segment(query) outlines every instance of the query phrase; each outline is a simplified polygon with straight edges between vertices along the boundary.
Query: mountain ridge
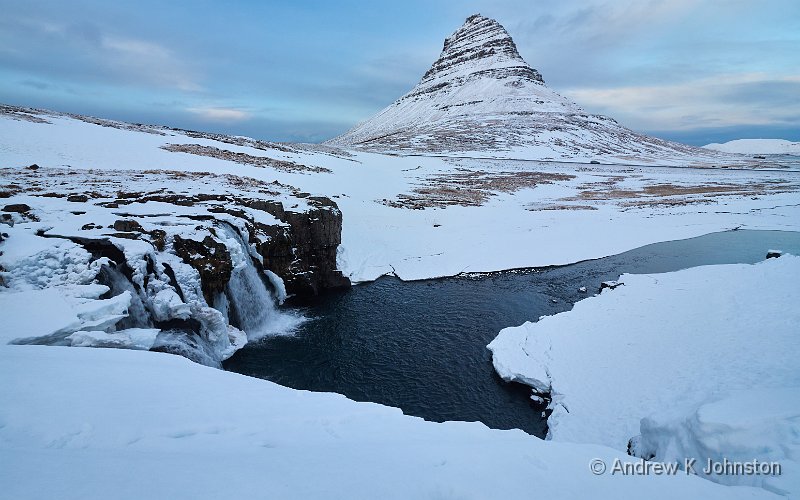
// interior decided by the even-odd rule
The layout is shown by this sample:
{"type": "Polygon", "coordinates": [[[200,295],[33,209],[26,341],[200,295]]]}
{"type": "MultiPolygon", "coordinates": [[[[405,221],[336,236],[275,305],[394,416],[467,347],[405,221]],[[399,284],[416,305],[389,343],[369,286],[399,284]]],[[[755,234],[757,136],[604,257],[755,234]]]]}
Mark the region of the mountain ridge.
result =
{"type": "Polygon", "coordinates": [[[795,142],[783,139],[776,139],[761,138],[757,139],[739,139],[733,140],[723,143],[711,143],[703,146],[703,148],[714,150],[726,153],[743,154],[773,154],[800,155],[800,142],[795,142]]]}

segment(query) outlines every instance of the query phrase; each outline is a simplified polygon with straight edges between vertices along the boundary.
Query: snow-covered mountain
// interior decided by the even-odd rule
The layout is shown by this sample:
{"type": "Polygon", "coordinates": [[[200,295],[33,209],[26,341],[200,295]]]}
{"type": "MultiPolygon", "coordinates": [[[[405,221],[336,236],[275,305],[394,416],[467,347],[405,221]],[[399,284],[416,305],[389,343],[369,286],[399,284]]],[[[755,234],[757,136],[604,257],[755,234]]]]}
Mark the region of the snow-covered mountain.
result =
{"type": "Polygon", "coordinates": [[[440,56],[411,91],[374,116],[340,136],[327,142],[333,145],[383,152],[432,153],[460,153],[464,155],[540,159],[571,159],[588,161],[592,159],[653,161],[660,158],[693,157],[707,158],[716,156],[712,152],[643,135],[622,126],[609,117],[587,113],[576,104],[547,87],[540,73],[525,62],[508,32],[496,21],[480,15],[473,15],[446,40],[440,56]]]}
{"type": "Polygon", "coordinates": [[[796,142],[780,139],[739,139],[721,143],[713,143],[703,146],[703,148],[729,153],[748,154],[787,154],[800,155],[800,142],[796,142]]]}

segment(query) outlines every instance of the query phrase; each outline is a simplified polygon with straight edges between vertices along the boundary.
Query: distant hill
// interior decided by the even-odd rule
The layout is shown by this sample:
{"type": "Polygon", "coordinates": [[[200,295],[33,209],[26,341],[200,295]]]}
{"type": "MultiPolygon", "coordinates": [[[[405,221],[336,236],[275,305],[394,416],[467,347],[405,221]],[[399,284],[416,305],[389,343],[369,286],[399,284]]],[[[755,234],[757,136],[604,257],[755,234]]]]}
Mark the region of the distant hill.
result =
{"type": "Polygon", "coordinates": [[[800,142],[794,142],[782,139],[739,139],[723,143],[713,143],[703,146],[703,148],[728,153],[751,154],[785,154],[800,155],[800,142]]]}

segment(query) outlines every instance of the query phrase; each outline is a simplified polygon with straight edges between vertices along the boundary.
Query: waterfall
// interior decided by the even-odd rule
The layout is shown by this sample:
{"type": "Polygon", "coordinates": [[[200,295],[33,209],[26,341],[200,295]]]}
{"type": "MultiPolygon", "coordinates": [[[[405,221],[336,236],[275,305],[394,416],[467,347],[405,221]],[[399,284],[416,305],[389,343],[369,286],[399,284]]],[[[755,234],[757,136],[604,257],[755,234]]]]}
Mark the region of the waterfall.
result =
{"type": "Polygon", "coordinates": [[[278,309],[275,296],[268,286],[267,276],[256,267],[249,246],[238,230],[228,224],[221,224],[219,232],[231,256],[233,268],[225,293],[227,300],[227,313],[232,324],[245,332],[250,342],[267,336],[290,333],[305,320],[300,314],[283,312],[278,309]]]}
{"type": "Polygon", "coordinates": [[[230,314],[229,310],[230,306],[227,296],[224,292],[219,292],[213,299],[213,304],[210,304],[213,308],[218,310],[223,316],[226,321],[230,324],[230,314]]]}
{"type": "Polygon", "coordinates": [[[99,275],[99,281],[110,287],[109,296],[116,296],[128,291],[132,295],[131,303],[128,309],[128,317],[120,321],[116,325],[116,329],[119,330],[129,328],[152,328],[153,324],[149,314],[140,294],[128,277],[120,270],[124,266],[128,265],[124,262],[113,265],[102,265],[99,275]]]}

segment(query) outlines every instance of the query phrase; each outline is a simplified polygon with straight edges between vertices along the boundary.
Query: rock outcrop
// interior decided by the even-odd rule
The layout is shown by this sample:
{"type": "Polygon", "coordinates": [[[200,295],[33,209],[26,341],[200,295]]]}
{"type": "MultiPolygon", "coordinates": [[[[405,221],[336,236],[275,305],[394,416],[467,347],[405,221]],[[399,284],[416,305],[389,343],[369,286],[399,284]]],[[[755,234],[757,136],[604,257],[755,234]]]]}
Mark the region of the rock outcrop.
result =
{"type": "MultiPolygon", "coordinates": [[[[42,257],[31,257],[33,264],[8,274],[0,268],[0,286],[28,280],[37,286],[52,286],[37,276],[38,260],[45,262],[46,271],[65,276],[79,284],[98,283],[108,288],[98,300],[114,299],[119,311],[105,323],[91,329],[111,335],[119,329],[157,328],[153,349],[179,354],[205,364],[217,365],[247,341],[245,335],[259,337],[280,326],[278,304],[288,293],[301,299],[330,289],[351,285],[336,267],[336,252],[341,240],[342,214],[332,199],[304,194],[289,186],[233,176],[163,171],[131,172],[44,168],[36,169],[0,169],[9,191],[9,202],[2,207],[8,226],[40,220],[45,224],[24,229],[53,242],[42,257]],[[170,191],[153,190],[153,186],[170,186],[170,191]]],[[[68,345],[72,331],[63,331],[38,341],[68,345]]]]}
{"type": "MultiPolygon", "coordinates": [[[[464,25],[445,40],[442,53],[425,74],[416,88],[416,93],[423,93],[433,91],[471,79],[485,77],[499,79],[513,77],[516,82],[528,82],[541,85],[545,83],[539,72],[529,66],[519,54],[515,43],[503,27],[494,20],[476,14],[467,18],[464,25]]],[[[416,95],[413,91],[410,96],[416,95]]]]}
{"type": "Polygon", "coordinates": [[[256,245],[257,252],[263,257],[262,266],[283,278],[287,293],[299,296],[315,295],[324,290],[351,286],[350,282],[336,267],[336,252],[341,241],[342,215],[335,202],[326,197],[312,197],[307,197],[308,209],[303,212],[286,211],[281,203],[258,200],[249,201],[248,207],[266,211],[289,227],[256,225],[257,231],[251,233],[250,242],[256,245]],[[257,236],[261,232],[266,234],[269,239],[259,240],[257,236]]]}
{"type": "Polygon", "coordinates": [[[212,234],[208,233],[202,240],[193,239],[175,235],[173,239],[173,248],[176,255],[197,271],[200,276],[202,291],[207,303],[213,304],[216,296],[224,291],[231,277],[232,266],[231,257],[226,245],[215,238],[212,234]]]}

